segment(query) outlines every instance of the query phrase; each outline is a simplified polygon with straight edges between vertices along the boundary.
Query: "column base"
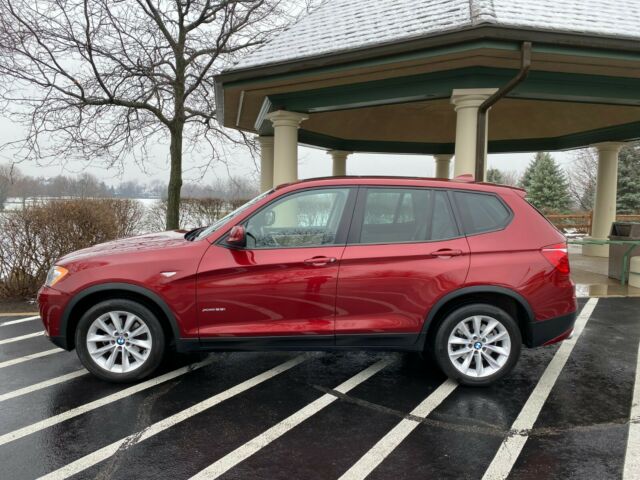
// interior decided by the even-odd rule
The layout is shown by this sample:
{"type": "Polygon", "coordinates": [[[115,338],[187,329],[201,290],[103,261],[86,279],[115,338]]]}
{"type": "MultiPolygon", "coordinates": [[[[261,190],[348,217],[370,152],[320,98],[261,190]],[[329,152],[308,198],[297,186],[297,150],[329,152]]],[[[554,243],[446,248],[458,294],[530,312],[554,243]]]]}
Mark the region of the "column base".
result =
{"type": "MultiPolygon", "coordinates": [[[[582,255],[585,256],[609,258],[609,245],[597,245],[591,244],[593,245],[582,245],[582,255]]],[[[606,239],[601,239],[597,238],[585,237],[585,240],[608,240],[606,239]]]]}

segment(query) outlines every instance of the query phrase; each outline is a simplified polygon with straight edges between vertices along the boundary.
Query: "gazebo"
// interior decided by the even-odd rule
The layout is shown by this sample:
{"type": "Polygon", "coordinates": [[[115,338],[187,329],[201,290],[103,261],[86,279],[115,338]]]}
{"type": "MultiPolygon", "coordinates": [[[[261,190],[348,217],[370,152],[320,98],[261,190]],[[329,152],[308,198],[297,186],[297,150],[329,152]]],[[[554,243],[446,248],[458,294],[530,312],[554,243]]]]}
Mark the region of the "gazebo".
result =
{"type": "MultiPolygon", "coordinates": [[[[347,156],[352,152],[432,154],[436,161],[436,177],[449,178],[453,157],[453,175],[472,174],[477,179],[484,175],[486,153],[562,150],[595,145],[599,155],[596,198],[592,227],[592,238],[605,239],[615,218],[618,152],[625,141],[640,138],[640,3],[636,0],[331,0],[216,78],[217,117],[224,126],[258,134],[261,145],[261,188],[265,189],[298,179],[298,143],[327,149],[333,158],[333,175],[345,175],[347,156]],[[485,123],[482,112],[492,106],[485,123]]],[[[608,256],[607,246],[589,245],[582,250],[585,255],[608,256]]]]}

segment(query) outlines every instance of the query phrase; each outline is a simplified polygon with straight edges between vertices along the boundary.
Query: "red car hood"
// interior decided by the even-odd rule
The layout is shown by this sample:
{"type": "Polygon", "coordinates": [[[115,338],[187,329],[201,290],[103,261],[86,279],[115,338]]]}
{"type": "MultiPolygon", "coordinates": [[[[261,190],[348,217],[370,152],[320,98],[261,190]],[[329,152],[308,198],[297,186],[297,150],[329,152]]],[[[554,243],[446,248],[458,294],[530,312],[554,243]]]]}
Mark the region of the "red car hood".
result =
{"type": "Polygon", "coordinates": [[[62,262],[68,262],[98,256],[111,255],[136,252],[162,249],[180,245],[189,242],[184,238],[185,230],[170,231],[143,235],[107,242],[73,252],[64,256],[59,260],[62,262]]]}

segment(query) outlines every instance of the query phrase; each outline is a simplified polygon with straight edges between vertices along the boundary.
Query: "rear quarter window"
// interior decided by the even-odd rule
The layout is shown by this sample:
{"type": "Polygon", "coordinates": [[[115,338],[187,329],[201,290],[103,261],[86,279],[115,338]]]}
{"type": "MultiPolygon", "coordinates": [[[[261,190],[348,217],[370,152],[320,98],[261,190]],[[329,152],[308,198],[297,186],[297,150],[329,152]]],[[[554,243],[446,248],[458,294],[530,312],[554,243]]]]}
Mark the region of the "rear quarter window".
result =
{"type": "Polygon", "coordinates": [[[468,235],[494,231],[502,229],[508,225],[512,217],[512,212],[498,196],[490,193],[469,192],[455,191],[453,193],[457,207],[461,217],[465,232],[468,235]]]}

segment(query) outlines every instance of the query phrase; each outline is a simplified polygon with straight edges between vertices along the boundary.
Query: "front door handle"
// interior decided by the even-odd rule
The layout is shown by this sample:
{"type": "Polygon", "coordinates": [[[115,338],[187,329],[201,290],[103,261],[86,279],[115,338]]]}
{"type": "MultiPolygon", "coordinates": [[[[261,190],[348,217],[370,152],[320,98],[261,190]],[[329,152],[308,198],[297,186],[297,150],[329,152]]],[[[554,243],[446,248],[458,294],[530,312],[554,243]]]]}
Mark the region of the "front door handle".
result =
{"type": "Polygon", "coordinates": [[[450,257],[459,256],[463,254],[462,250],[456,249],[441,249],[430,253],[431,256],[442,258],[448,258],[450,257]]]}
{"type": "Polygon", "coordinates": [[[310,266],[323,266],[335,263],[338,260],[334,257],[318,256],[308,259],[304,260],[304,264],[310,266]]]}

